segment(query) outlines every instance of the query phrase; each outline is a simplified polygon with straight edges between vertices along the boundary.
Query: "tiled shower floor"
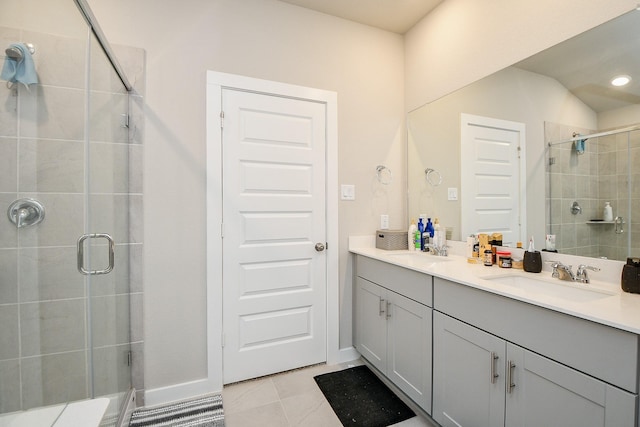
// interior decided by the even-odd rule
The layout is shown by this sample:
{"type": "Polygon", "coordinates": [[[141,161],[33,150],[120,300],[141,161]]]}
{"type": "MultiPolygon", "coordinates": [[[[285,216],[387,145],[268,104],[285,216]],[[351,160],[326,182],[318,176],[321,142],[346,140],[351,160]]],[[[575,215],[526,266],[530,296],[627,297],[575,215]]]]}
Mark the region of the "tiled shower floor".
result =
{"type": "MultiPolygon", "coordinates": [[[[225,417],[225,427],[292,427],[297,426],[314,427],[318,426],[329,427],[341,427],[341,424],[312,377],[317,375],[342,369],[363,363],[355,361],[348,364],[331,366],[319,365],[258,379],[225,386],[223,390],[223,402],[225,417]]],[[[395,425],[401,427],[431,427],[435,425],[423,417],[419,415],[415,417],[395,425]]]]}

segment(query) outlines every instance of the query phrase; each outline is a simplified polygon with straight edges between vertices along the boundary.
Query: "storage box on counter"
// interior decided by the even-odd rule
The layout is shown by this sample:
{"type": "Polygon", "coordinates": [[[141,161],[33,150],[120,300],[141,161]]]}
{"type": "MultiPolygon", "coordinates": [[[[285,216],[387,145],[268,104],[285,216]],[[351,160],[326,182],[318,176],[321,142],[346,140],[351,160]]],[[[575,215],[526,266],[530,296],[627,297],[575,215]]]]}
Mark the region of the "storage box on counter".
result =
{"type": "Polygon", "coordinates": [[[380,249],[389,250],[408,250],[408,230],[376,230],[376,248],[380,249]]]}

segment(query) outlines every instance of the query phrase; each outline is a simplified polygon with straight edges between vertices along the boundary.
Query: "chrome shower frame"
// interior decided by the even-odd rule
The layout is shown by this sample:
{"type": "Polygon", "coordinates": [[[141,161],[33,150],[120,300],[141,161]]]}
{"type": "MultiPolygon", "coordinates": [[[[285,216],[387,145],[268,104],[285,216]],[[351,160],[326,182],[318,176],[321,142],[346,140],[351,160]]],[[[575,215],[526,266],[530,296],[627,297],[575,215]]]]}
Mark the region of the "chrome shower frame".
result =
{"type": "Polygon", "coordinates": [[[74,0],[74,1],[96,37],[101,47],[104,51],[122,83],[129,92],[133,91],[133,87],[124,72],[112,49],[88,4],[85,0],[74,0]]]}

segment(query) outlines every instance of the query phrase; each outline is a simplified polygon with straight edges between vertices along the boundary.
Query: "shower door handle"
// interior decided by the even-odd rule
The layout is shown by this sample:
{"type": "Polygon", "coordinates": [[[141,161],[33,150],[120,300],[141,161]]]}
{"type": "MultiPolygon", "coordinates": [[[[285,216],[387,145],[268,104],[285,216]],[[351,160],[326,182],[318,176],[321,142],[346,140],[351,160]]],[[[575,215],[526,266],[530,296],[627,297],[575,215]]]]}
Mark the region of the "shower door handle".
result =
{"type": "Polygon", "coordinates": [[[94,234],[85,234],[80,237],[77,242],[77,267],[79,272],[84,275],[97,275],[108,274],[113,270],[114,264],[114,260],[115,244],[113,239],[109,234],[103,233],[98,233],[94,234]],[[84,267],[84,243],[86,239],[103,238],[107,240],[108,244],[108,252],[109,264],[105,269],[99,270],[86,270],[84,267]]]}

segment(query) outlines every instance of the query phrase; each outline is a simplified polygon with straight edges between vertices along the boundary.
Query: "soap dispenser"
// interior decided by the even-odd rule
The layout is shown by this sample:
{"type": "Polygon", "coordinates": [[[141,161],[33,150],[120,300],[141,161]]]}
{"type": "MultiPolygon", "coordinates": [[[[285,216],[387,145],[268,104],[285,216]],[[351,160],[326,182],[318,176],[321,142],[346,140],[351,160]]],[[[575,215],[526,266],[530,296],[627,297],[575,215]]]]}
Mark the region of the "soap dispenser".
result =
{"type": "Polygon", "coordinates": [[[603,211],[603,220],[606,221],[613,221],[613,217],[612,208],[610,204],[610,202],[606,202],[603,211]]]}

